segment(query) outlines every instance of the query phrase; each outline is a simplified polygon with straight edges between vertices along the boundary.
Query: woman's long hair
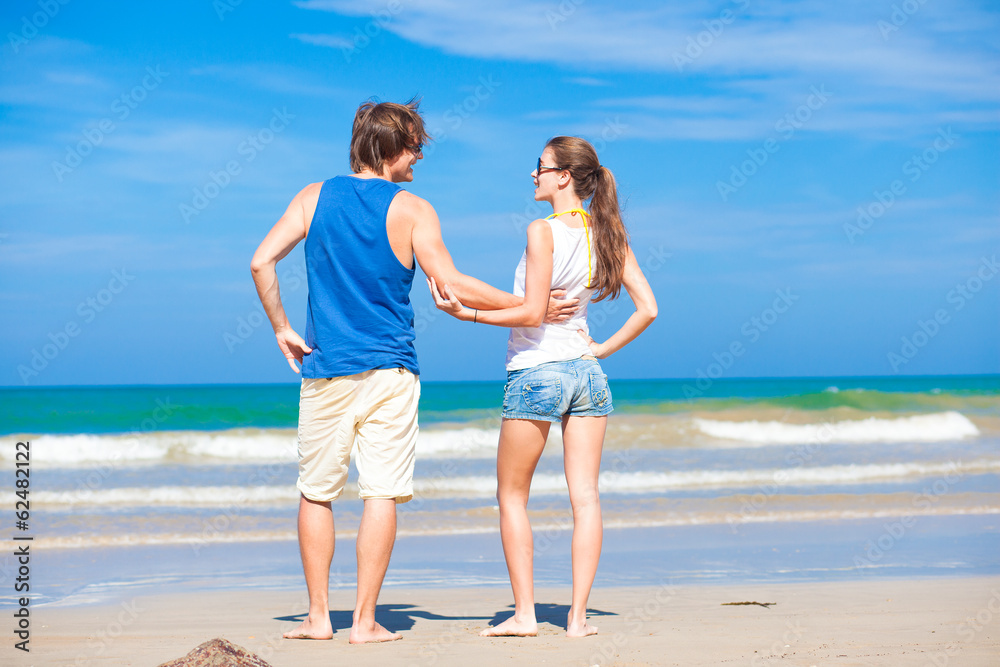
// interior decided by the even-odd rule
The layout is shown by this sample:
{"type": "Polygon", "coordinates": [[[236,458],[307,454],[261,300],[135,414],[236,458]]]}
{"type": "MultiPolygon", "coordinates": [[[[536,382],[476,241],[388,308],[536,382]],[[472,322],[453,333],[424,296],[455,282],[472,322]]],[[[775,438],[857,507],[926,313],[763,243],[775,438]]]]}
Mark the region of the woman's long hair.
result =
{"type": "Polygon", "coordinates": [[[621,289],[625,262],[628,254],[629,244],[628,234],[622,219],[614,176],[610,170],[600,164],[596,151],[590,143],[579,137],[558,136],[550,140],[546,147],[552,149],[556,163],[560,168],[569,170],[573,178],[575,193],[582,200],[591,199],[589,206],[591,237],[596,261],[590,288],[595,289],[593,301],[599,301],[608,297],[614,299],[618,297],[621,289]]]}

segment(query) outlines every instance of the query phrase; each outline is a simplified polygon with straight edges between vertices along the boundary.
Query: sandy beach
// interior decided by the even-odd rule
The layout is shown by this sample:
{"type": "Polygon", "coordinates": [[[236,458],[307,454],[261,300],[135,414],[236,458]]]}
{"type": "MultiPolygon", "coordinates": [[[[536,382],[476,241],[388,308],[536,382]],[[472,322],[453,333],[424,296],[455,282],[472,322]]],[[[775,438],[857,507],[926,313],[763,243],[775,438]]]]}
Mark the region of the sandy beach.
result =
{"type": "Polygon", "coordinates": [[[334,596],[334,640],[319,642],[283,640],[279,637],[306,610],[303,592],[237,591],[145,596],[100,606],[42,607],[34,612],[30,655],[14,650],[8,640],[1,662],[8,665],[155,665],[183,655],[206,640],[221,636],[260,655],[276,667],[326,665],[348,661],[354,667],[373,665],[723,665],[959,665],[978,666],[997,665],[1000,655],[1000,576],[917,580],[882,580],[849,582],[707,586],[596,588],[591,598],[591,619],[601,630],[595,637],[573,640],[564,638],[565,589],[539,589],[536,599],[541,629],[537,638],[485,639],[477,636],[479,629],[509,613],[510,593],[504,588],[384,589],[378,615],[386,627],[403,633],[405,639],[385,645],[352,646],[347,643],[351,598],[346,590],[334,596]],[[775,603],[772,607],[724,604],[734,602],[775,603]]]}
{"type": "MultiPolygon", "coordinates": [[[[478,638],[478,631],[509,616],[512,602],[498,527],[495,493],[495,429],[490,386],[470,383],[428,387],[415,499],[399,508],[399,534],[380,600],[379,620],[405,638],[390,645],[353,647],[347,641],[356,583],[355,537],[363,506],[352,489],[337,505],[337,543],[330,583],[335,639],[322,642],[281,640],[307,610],[305,590],[295,533],[297,467],[292,450],[296,392],[274,387],[101,389],[19,392],[7,415],[48,415],[60,400],[67,415],[92,414],[88,425],[67,420],[58,433],[43,435],[51,425],[39,417],[17,423],[32,445],[30,597],[30,654],[17,650],[12,616],[0,648],[0,665],[159,665],[219,637],[259,654],[275,667],[337,664],[418,666],[449,665],[990,665],[1000,664],[1000,559],[1000,385],[994,380],[928,378],[917,380],[799,380],[732,383],[729,397],[687,404],[680,381],[619,382],[620,409],[602,466],[601,499],[605,530],[602,558],[590,604],[600,635],[575,641],[563,637],[570,588],[571,512],[566,495],[560,443],[554,441],[536,470],[531,502],[540,637],[507,640],[478,638]],[[179,414],[168,430],[129,435],[121,429],[167,398],[179,414]],[[206,413],[248,427],[241,430],[198,421],[206,413]]],[[[21,604],[13,583],[21,566],[12,549],[0,556],[0,612],[12,615],[21,604]]],[[[4,464],[13,461],[13,446],[0,449],[4,464]]]]}

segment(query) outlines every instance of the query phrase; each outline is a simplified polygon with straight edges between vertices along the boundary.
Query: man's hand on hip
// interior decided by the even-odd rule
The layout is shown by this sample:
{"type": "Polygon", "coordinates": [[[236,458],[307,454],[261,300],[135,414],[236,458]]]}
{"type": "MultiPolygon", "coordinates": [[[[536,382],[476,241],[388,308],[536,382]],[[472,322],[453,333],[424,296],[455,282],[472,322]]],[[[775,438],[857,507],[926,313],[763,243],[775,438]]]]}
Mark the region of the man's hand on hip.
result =
{"type": "Polygon", "coordinates": [[[569,319],[578,309],[579,299],[565,299],[566,290],[551,290],[550,296],[544,322],[550,324],[563,322],[569,319]]]}
{"type": "Polygon", "coordinates": [[[300,374],[300,370],[296,362],[302,363],[303,356],[310,354],[313,350],[307,346],[305,342],[294,330],[289,327],[281,330],[275,334],[279,347],[286,358],[293,371],[300,374]]]}

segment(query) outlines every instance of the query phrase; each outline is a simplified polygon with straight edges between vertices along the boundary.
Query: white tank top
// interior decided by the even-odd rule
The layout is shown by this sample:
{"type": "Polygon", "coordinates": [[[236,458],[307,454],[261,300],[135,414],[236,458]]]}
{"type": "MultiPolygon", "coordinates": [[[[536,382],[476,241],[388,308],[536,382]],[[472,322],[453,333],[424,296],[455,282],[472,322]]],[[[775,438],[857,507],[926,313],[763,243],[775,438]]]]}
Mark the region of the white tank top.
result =
{"type": "MultiPolygon", "coordinates": [[[[588,279],[588,244],[584,228],[570,228],[557,219],[548,220],[553,236],[553,267],[551,289],[564,289],[567,293],[564,298],[579,298],[578,310],[566,321],[553,324],[542,323],[538,328],[522,327],[512,328],[508,339],[506,369],[512,371],[531,367],[548,362],[572,360],[591,353],[589,346],[577,331],[581,330],[589,335],[587,321],[587,309],[594,290],[586,287],[588,279]]],[[[518,265],[515,275],[513,294],[523,297],[525,293],[526,250],[518,265]]]]}

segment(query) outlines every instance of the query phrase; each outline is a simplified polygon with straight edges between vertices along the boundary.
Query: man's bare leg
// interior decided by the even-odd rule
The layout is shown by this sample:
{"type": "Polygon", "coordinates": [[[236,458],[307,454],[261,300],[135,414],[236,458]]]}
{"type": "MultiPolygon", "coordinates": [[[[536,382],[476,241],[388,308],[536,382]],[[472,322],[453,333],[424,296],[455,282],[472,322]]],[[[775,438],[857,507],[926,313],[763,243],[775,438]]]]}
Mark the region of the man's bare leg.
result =
{"type": "Polygon", "coordinates": [[[505,419],[502,423],[497,458],[498,500],[500,511],[500,525],[503,548],[515,601],[515,614],[500,624],[482,630],[480,636],[536,636],[537,632],[533,593],[533,538],[527,510],[531,479],[544,447],[551,422],[529,420],[505,419]]]}
{"type": "Polygon", "coordinates": [[[573,511],[574,525],[572,540],[572,600],[567,620],[567,637],[581,637],[597,634],[598,628],[588,624],[586,614],[588,598],[595,577],[602,548],[603,528],[598,483],[601,455],[608,417],[567,417],[563,419],[564,467],[573,511]]]}
{"type": "Polygon", "coordinates": [[[402,635],[390,632],[375,621],[375,610],[379,594],[390,559],[396,534],[396,503],[394,499],[366,499],[357,539],[358,584],[356,605],[349,640],[353,644],[391,641],[401,639],[402,635]]]}
{"type": "Polygon", "coordinates": [[[285,639],[332,639],[333,631],[329,616],[328,589],[329,585],[329,573],[335,546],[334,522],[330,502],[321,502],[313,501],[301,496],[298,517],[298,536],[301,556],[309,597],[309,615],[296,629],[282,634],[285,639]]]}

